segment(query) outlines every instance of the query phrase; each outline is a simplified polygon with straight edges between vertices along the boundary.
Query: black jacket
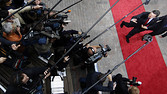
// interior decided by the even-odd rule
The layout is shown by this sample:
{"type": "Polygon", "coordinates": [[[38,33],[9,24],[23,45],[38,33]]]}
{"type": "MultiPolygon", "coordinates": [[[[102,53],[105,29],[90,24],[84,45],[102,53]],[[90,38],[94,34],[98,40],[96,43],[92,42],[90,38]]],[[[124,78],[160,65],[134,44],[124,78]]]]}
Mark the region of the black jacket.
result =
{"type": "MultiPolygon", "coordinates": [[[[103,86],[103,84],[104,83],[100,82],[87,92],[87,94],[97,94],[98,91],[108,92],[112,92],[113,90],[113,82],[111,81],[109,81],[108,86],[103,86]]],[[[98,75],[102,73],[99,72],[93,72],[95,73],[91,73],[87,75],[86,80],[86,87],[88,88],[92,85],[97,81],[98,81],[98,75]]]]}
{"type": "Polygon", "coordinates": [[[116,94],[129,94],[128,89],[128,85],[127,87],[128,84],[126,83],[131,81],[127,78],[122,77],[122,75],[121,74],[117,74],[117,75],[113,77],[113,81],[116,82],[117,86],[116,84],[115,93],[116,94]]]}
{"type": "MultiPolygon", "coordinates": [[[[144,12],[140,14],[132,17],[132,19],[135,18],[137,19],[137,26],[141,27],[141,25],[145,23],[147,21],[148,17],[148,15],[151,13],[149,12],[144,12]]],[[[153,18],[148,24],[145,24],[150,26],[155,24],[158,19],[157,18],[153,18]]]]}
{"type": "Polygon", "coordinates": [[[44,72],[47,68],[45,67],[38,67],[40,68],[35,68],[25,69],[24,68],[23,73],[28,74],[26,75],[30,78],[28,82],[26,82],[28,83],[20,86],[16,86],[11,84],[9,85],[5,94],[24,94],[28,92],[34,85],[35,83],[36,85],[36,81],[37,82],[39,78],[39,74],[43,74],[44,72]]]}
{"type": "MultiPolygon", "coordinates": [[[[159,17],[157,23],[153,25],[148,27],[149,30],[153,30],[154,34],[156,34],[156,35],[164,33],[166,30],[167,32],[167,15],[161,17],[159,17]]],[[[167,36],[167,33],[166,33],[162,35],[163,37],[167,36]]]]}

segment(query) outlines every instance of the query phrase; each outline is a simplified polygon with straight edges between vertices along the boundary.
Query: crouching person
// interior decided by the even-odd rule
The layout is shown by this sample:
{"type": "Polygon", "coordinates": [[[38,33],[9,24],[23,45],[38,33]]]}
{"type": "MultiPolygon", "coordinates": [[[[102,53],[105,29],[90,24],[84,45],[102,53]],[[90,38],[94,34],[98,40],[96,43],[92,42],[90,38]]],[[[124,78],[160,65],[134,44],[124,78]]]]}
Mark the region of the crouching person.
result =
{"type": "MultiPolygon", "coordinates": [[[[99,91],[106,92],[113,92],[113,83],[111,74],[110,73],[107,77],[109,81],[108,84],[108,86],[103,86],[103,82],[107,79],[105,78],[98,83],[98,84],[93,87],[87,92],[84,94],[98,94],[99,91]]],[[[100,72],[93,72],[95,73],[91,73],[87,75],[86,80],[86,86],[85,91],[87,89],[99,80],[103,77],[104,77],[105,74],[104,74],[100,72]]]]}
{"type": "MultiPolygon", "coordinates": [[[[113,76],[113,82],[115,83],[116,81],[116,86],[115,91],[114,89],[115,94],[140,94],[140,91],[137,86],[141,85],[141,82],[138,81],[137,83],[136,80],[138,78],[134,77],[132,78],[134,79],[129,79],[124,77],[123,78],[121,74],[117,74],[116,76],[113,76]]],[[[111,93],[109,94],[114,94],[112,93],[111,93]]]]}

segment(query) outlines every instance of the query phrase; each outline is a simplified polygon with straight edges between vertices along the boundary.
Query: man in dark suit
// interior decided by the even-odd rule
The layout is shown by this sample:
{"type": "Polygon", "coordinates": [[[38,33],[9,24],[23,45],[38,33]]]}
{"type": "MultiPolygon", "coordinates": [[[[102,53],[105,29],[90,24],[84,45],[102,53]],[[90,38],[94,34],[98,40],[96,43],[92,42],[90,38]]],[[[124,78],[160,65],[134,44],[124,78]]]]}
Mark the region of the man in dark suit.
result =
{"type": "Polygon", "coordinates": [[[150,26],[156,23],[157,19],[156,17],[159,16],[160,12],[159,10],[154,10],[151,12],[144,12],[138,15],[132,17],[130,23],[123,21],[120,26],[121,28],[125,25],[127,27],[134,27],[128,34],[127,36],[126,34],[126,40],[128,44],[129,42],[129,38],[130,38],[137,33],[139,33],[145,30],[146,29],[144,29],[140,26],[144,25],[142,26],[150,26]]]}
{"type": "Polygon", "coordinates": [[[146,27],[148,26],[142,26],[143,29],[149,30],[153,30],[154,31],[148,34],[152,36],[153,36],[161,34],[163,35],[160,35],[160,38],[167,36],[167,32],[165,34],[165,31],[167,31],[167,16],[166,14],[165,16],[159,17],[157,23],[151,26],[146,27]]]}

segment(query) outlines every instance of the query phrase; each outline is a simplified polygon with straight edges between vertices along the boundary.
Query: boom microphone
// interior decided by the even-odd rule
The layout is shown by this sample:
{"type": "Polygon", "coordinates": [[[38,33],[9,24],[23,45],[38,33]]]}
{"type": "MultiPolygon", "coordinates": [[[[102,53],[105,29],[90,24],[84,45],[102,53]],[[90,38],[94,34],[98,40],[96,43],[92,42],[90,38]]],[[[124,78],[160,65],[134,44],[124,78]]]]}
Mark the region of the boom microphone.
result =
{"type": "Polygon", "coordinates": [[[151,0],[146,0],[145,5],[148,5],[150,1],[151,0]]]}

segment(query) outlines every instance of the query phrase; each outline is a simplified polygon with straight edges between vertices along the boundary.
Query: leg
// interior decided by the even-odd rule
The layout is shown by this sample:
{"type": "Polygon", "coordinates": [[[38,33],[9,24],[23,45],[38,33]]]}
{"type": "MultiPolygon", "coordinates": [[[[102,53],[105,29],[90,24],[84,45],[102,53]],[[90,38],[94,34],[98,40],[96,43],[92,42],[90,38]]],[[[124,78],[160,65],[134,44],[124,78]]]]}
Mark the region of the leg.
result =
{"type": "Polygon", "coordinates": [[[137,33],[141,32],[142,30],[139,28],[133,28],[128,34],[127,36],[126,34],[126,40],[128,44],[129,42],[129,38],[130,38],[137,33]]]}

